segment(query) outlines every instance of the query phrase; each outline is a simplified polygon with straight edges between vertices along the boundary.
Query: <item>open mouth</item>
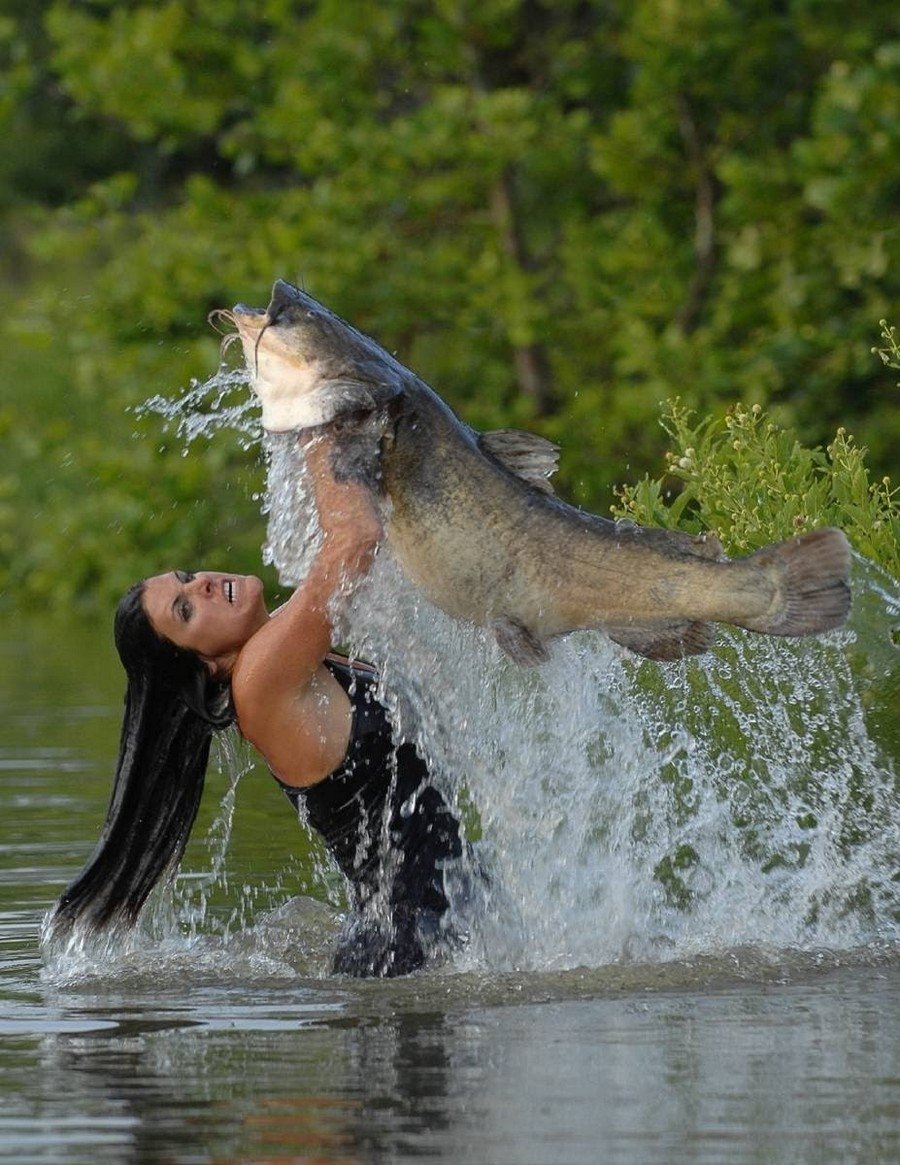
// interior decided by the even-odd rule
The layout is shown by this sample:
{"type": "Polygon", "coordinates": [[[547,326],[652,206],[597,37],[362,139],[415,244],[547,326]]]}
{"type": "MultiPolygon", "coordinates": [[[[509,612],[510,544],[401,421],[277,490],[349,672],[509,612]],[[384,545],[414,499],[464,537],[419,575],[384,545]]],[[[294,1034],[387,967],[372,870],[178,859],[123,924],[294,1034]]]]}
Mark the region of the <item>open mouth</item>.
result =
{"type": "Polygon", "coordinates": [[[208,320],[215,330],[223,335],[220,351],[223,357],[233,343],[242,343],[245,356],[249,366],[252,348],[253,373],[258,374],[259,366],[259,348],[263,335],[273,321],[266,309],[251,308],[243,304],[238,304],[232,309],[217,309],[209,314],[208,320]],[[222,324],[230,324],[237,330],[233,332],[223,332],[222,324]]]}
{"type": "Polygon", "coordinates": [[[239,303],[232,309],[216,309],[209,314],[208,320],[214,329],[223,336],[220,349],[222,358],[233,343],[252,344],[256,364],[259,342],[270,321],[264,309],[255,309],[239,303]],[[223,330],[225,325],[232,325],[236,330],[232,332],[223,330]]]}
{"type": "Polygon", "coordinates": [[[226,580],[223,585],[224,593],[227,601],[231,604],[235,603],[236,593],[236,588],[233,580],[226,580]]]}

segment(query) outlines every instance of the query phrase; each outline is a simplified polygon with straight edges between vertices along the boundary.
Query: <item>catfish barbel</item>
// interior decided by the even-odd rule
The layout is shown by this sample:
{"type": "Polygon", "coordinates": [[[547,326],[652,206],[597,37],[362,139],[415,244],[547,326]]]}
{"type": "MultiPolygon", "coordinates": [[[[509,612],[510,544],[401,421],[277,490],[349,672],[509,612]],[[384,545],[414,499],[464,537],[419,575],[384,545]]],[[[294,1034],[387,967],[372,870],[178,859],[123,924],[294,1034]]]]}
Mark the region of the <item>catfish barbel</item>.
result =
{"type": "Polygon", "coordinates": [[[554,496],[548,480],[558,464],[558,447],[539,436],[512,430],[480,434],[460,420],[430,387],[377,344],[297,287],[278,279],[266,310],[240,306],[217,314],[233,322],[241,338],[253,388],[261,401],[263,426],[272,433],[326,426],[336,443],[335,472],[366,482],[379,506],[388,543],[405,574],[445,613],[487,628],[510,658],[526,666],[547,659],[549,639],[580,629],[600,629],[618,644],[651,659],[670,660],[709,649],[717,622],[771,635],[804,636],[840,627],[849,612],[849,544],[840,529],[823,528],[730,561],[716,538],[611,521],[579,510],[554,496]]]}

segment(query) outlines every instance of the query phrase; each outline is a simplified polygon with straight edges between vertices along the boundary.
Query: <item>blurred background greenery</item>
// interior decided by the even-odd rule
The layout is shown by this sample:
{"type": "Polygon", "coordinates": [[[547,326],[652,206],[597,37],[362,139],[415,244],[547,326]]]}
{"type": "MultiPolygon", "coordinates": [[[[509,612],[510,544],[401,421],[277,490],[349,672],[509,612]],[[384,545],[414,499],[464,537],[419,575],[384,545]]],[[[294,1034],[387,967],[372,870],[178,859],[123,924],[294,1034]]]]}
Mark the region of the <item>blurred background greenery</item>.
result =
{"type": "Polygon", "coordinates": [[[563,444],[559,493],[598,512],[608,512],[615,487],[661,471],[670,436],[659,423],[662,401],[676,397],[702,417],[757,404],[808,447],[825,446],[844,425],[865,448],[873,480],[900,470],[900,403],[895,374],[875,355],[881,318],[897,321],[900,278],[900,7],[891,0],[394,0],[152,0],[0,0],[0,319],[3,365],[0,411],[0,601],[6,609],[104,610],[133,579],[175,565],[258,570],[264,528],[256,498],[264,477],[258,456],[224,433],[182,455],[181,442],[130,410],[155,393],[174,394],[217,369],[219,339],[205,321],[209,310],[241,301],[264,306],[274,277],[291,278],[395,351],[477,428],[524,425],[563,444]]]}

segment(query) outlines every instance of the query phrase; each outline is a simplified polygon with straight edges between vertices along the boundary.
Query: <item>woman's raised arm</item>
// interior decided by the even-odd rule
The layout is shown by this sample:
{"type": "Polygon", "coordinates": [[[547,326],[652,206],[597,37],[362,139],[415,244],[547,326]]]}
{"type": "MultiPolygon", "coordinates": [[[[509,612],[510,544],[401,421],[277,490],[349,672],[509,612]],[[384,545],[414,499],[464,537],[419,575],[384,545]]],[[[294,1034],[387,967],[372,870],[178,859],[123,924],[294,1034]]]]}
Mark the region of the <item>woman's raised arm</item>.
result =
{"type": "Polygon", "coordinates": [[[241,730],[260,750],[280,776],[291,776],[277,760],[306,759],[299,767],[306,773],[318,769],[331,757],[333,736],[341,736],[348,714],[344,700],[329,697],[343,695],[335,681],[319,668],[330,648],[333,632],[331,604],[335,596],[368,571],[383,531],[369,491],[357,482],[341,480],[334,473],[332,444],[327,436],[317,436],[307,445],[306,456],[323,540],[307,575],[290,598],[248,642],[239,655],[232,674],[232,694],[241,730]]]}

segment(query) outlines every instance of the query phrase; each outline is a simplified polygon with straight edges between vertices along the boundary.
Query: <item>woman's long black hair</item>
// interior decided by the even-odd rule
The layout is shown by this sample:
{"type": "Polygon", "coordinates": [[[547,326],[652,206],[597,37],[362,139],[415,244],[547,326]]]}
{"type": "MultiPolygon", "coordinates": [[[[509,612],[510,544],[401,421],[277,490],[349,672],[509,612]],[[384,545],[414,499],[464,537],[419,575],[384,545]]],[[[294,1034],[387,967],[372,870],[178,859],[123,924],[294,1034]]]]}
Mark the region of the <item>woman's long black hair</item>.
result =
{"type": "Polygon", "coordinates": [[[153,886],[181,859],[200,804],[213,731],[227,726],[235,720],[228,682],[214,681],[198,654],[179,648],[156,633],[143,606],[144,583],[138,583],[122,598],[115,616],[115,642],[128,679],[118,761],[110,803],[99,842],[86,867],[61,895],[50,921],[51,935],[75,929],[97,932],[118,924],[133,926],[153,886]]]}

